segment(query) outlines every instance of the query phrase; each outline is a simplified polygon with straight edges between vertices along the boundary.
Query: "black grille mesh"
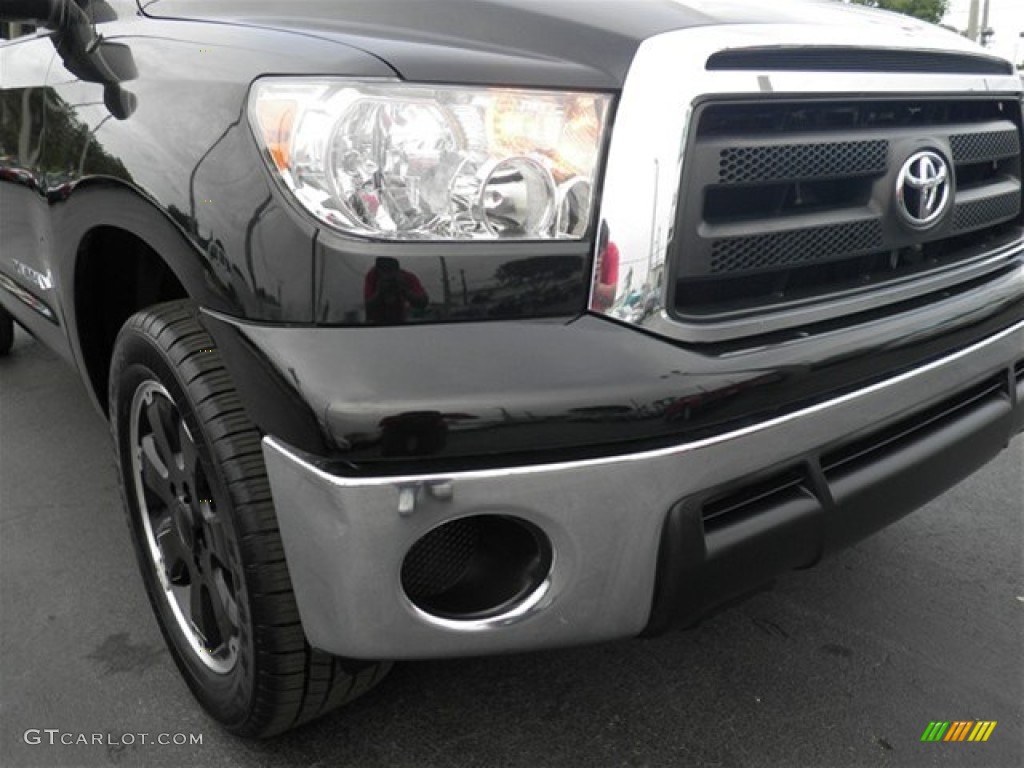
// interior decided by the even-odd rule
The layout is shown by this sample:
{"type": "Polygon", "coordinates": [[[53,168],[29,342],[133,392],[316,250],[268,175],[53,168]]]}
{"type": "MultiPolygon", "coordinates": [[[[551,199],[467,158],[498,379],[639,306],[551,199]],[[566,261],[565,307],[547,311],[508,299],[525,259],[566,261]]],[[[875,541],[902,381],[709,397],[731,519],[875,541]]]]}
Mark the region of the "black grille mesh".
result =
{"type": "Polygon", "coordinates": [[[865,175],[885,172],[888,164],[889,146],[887,140],[834,142],[814,144],[740,147],[724,148],[720,154],[719,183],[732,184],[783,180],[826,178],[824,177],[865,175]]]}
{"type": "Polygon", "coordinates": [[[996,132],[954,135],[950,137],[950,144],[955,162],[961,164],[980,162],[1014,157],[1020,153],[1020,139],[1017,131],[1008,130],[996,132]]]}
{"type": "Polygon", "coordinates": [[[758,270],[767,268],[826,261],[841,256],[880,249],[883,244],[881,224],[876,219],[843,224],[755,236],[723,239],[715,241],[712,248],[711,269],[713,273],[721,273],[758,270]]]}
{"type": "MultiPolygon", "coordinates": [[[[798,99],[747,97],[735,100],[710,100],[696,108],[687,147],[677,223],[672,240],[669,302],[681,321],[743,318],[734,334],[756,333],[755,313],[779,313],[782,325],[799,321],[781,313],[798,302],[828,301],[830,296],[855,292],[859,295],[969,260],[990,242],[995,247],[1012,239],[1014,223],[1021,221],[1022,146],[1021,105],[1017,97],[981,95],[921,97],[858,96],[798,99]],[[917,149],[936,148],[954,165],[955,203],[934,227],[917,230],[900,221],[896,171],[917,149]]],[[[753,64],[763,55],[776,64],[812,63],[806,56],[766,49],[715,58],[723,68],[753,64]]],[[[913,57],[901,60],[910,66],[991,66],[995,60],[913,57]]],[[[820,50],[809,58],[823,66],[830,64],[820,50]]],[[[693,338],[704,338],[705,330],[689,326],[693,338]]],[[[715,334],[733,334],[732,327],[717,326],[715,334]]],[[[869,66],[876,52],[858,62],[869,66]]]]}
{"type": "Polygon", "coordinates": [[[1018,189],[1004,194],[976,201],[961,204],[957,206],[954,212],[954,231],[963,232],[989,226],[997,222],[1008,220],[1019,214],[1021,210],[1021,193],[1018,189]]]}
{"type": "Polygon", "coordinates": [[[402,568],[402,582],[407,595],[414,600],[432,597],[443,593],[454,586],[466,571],[479,543],[479,519],[468,518],[448,523],[430,532],[416,543],[407,555],[402,568]]]}

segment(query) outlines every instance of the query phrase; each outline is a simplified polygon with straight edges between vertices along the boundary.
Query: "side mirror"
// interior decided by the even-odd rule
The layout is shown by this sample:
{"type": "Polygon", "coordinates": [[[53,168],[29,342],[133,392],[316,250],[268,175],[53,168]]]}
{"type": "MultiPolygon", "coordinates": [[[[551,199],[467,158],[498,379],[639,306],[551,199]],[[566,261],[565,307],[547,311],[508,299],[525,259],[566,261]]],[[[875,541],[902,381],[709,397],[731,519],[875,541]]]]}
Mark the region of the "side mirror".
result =
{"type": "Polygon", "coordinates": [[[92,22],[86,13],[72,0],[0,0],[0,21],[16,21],[35,22],[54,31],[53,42],[61,58],[70,72],[85,81],[104,84],[104,102],[114,117],[123,120],[130,116],[138,105],[134,95],[123,90],[120,84],[135,78],[138,74],[129,46],[106,41],[97,36],[92,22]]]}
{"type": "Polygon", "coordinates": [[[139,75],[129,47],[123,44],[106,41],[91,34],[91,28],[81,27],[76,31],[71,31],[58,45],[58,52],[68,70],[84,81],[104,84],[104,102],[109,112],[118,120],[125,120],[134,113],[137,107],[137,99],[135,95],[123,89],[121,83],[135,79],[139,75]]]}
{"type": "MultiPolygon", "coordinates": [[[[90,34],[72,34],[60,40],[58,51],[69,71],[86,81],[108,84],[126,82],[137,78],[138,71],[130,49],[127,45],[107,41],[90,34]]],[[[80,33],[90,33],[90,28],[83,28],[80,33]]]]}
{"type": "Polygon", "coordinates": [[[124,89],[118,84],[105,84],[104,89],[104,104],[113,117],[118,120],[124,120],[131,116],[137,108],[138,100],[134,94],[124,89]]]}

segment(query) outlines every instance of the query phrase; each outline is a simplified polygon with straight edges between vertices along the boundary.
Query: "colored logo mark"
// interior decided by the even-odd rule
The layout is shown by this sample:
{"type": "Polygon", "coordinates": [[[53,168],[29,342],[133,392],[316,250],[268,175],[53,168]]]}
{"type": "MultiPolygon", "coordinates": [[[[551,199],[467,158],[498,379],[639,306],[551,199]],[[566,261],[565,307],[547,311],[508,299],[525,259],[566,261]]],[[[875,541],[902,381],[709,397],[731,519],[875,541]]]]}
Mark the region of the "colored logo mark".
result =
{"type": "Polygon", "coordinates": [[[969,741],[974,742],[988,741],[998,721],[931,721],[921,737],[921,742],[936,742],[940,741],[955,742],[969,741]]]}

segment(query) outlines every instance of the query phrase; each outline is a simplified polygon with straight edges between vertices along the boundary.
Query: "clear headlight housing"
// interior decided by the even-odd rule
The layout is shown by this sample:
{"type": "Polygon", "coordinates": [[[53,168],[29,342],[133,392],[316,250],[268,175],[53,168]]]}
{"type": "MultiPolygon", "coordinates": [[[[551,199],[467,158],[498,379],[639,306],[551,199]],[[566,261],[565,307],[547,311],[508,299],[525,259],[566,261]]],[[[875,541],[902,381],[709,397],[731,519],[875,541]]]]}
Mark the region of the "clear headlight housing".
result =
{"type": "Polygon", "coordinates": [[[270,166],[300,203],[324,224],[346,233],[385,240],[512,240],[583,239],[591,222],[594,192],[610,101],[606,94],[412,85],[393,82],[356,82],[338,79],[267,78],[256,82],[250,95],[249,117],[270,166]]]}

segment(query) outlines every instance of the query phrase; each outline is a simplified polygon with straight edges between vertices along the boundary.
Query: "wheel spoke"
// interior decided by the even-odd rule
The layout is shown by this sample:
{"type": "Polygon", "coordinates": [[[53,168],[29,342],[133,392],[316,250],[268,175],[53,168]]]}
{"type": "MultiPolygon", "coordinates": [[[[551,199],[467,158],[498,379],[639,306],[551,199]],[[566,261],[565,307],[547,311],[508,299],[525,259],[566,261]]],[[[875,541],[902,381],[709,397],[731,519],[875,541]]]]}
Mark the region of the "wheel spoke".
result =
{"type": "Polygon", "coordinates": [[[156,539],[164,560],[165,571],[170,581],[177,584],[191,583],[194,587],[198,580],[190,550],[179,534],[169,514],[159,524],[155,530],[156,539]]]}
{"type": "Polygon", "coordinates": [[[196,488],[196,481],[201,470],[199,463],[198,451],[194,441],[188,431],[183,418],[177,418],[177,436],[180,449],[180,464],[184,476],[191,487],[196,488]]]}
{"type": "Polygon", "coordinates": [[[214,620],[216,624],[221,644],[227,643],[233,634],[237,625],[237,607],[224,578],[222,572],[218,571],[213,574],[208,583],[211,587],[209,597],[214,620]]]}
{"type": "Polygon", "coordinates": [[[233,634],[233,627],[226,607],[222,599],[215,579],[205,573],[201,581],[197,581],[191,589],[190,600],[191,622],[206,651],[213,653],[225,645],[233,634]]]}
{"type": "Polygon", "coordinates": [[[168,423],[169,408],[166,402],[160,398],[154,398],[154,400],[146,406],[145,410],[155,444],[156,451],[172,478],[178,478],[181,473],[176,457],[176,452],[171,444],[170,437],[171,430],[168,423]]]}
{"type": "Polygon", "coordinates": [[[203,636],[210,642],[214,638],[210,633],[216,632],[217,647],[226,644],[235,633],[239,622],[239,610],[232,588],[233,579],[227,565],[229,551],[222,524],[213,511],[209,502],[204,501],[200,511],[205,521],[203,532],[205,544],[202,549],[200,564],[206,589],[204,605],[208,612],[202,615],[203,636]]]}
{"type": "Polygon", "coordinates": [[[219,514],[214,511],[213,506],[205,502],[199,510],[205,522],[204,530],[207,537],[208,547],[224,566],[228,563],[230,551],[219,514]]]}
{"type": "Polygon", "coordinates": [[[208,651],[213,650],[211,643],[211,627],[208,621],[208,613],[204,608],[204,603],[209,601],[204,599],[204,592],[208,591],[206,585],[202,579],[196,579],[192,584],[189,591],[189,600],[190,620],[195,631],[202,642],[203,647],[208,651]]]}
{"type": "Polygon", "coordinates": [[[151,434],[141,438],[141,461],[142,479],[145,486],[163,502],[167,509],[173,509],[175,498],[171,488],[171,481],[170,472],[159,453],[155,439],[151,434]]]}

